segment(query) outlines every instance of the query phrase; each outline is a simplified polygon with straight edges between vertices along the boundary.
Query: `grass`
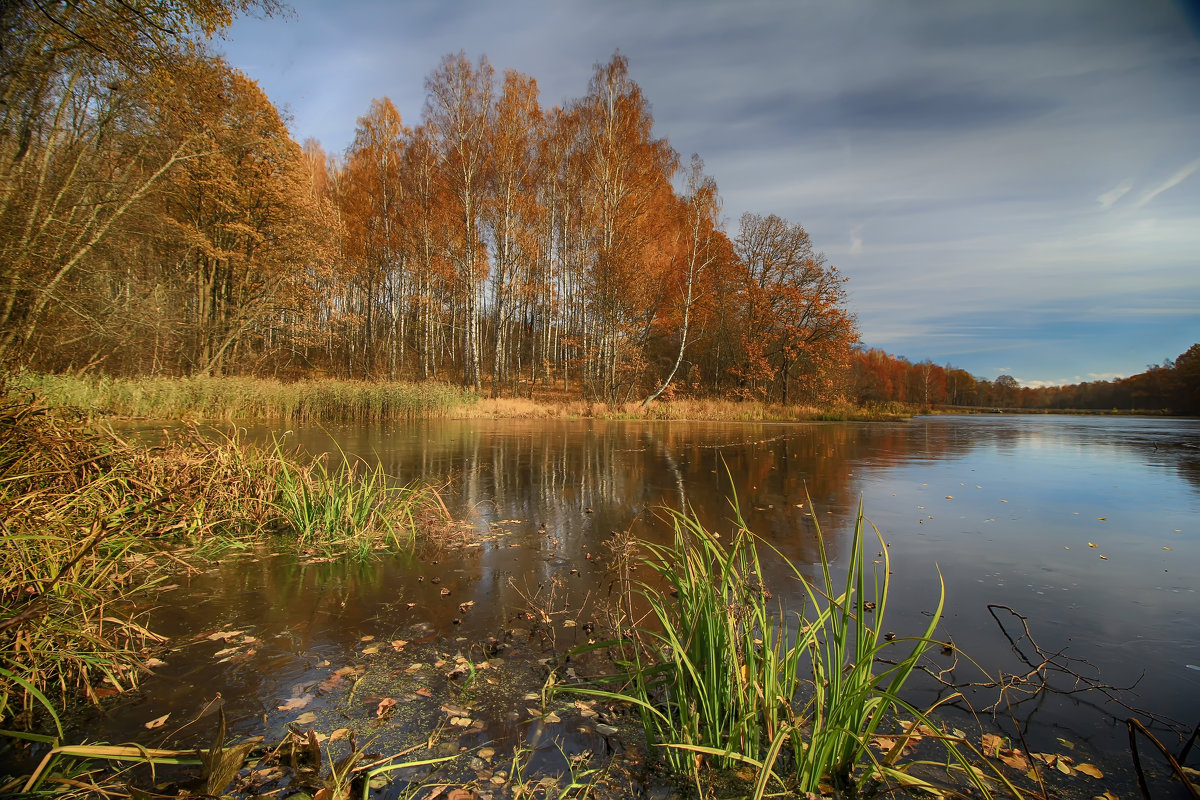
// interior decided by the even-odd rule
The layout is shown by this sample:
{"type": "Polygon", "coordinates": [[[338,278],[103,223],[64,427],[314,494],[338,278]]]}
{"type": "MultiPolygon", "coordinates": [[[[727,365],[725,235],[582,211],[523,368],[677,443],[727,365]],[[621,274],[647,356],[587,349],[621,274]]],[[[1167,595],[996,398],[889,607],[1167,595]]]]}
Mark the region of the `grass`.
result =
{"type": "MultiPolygon", "coordinates": [[[[617,691],[594,685],[566,689],[632,705],[639,714],[648,743],[658,748],[672,772],[692,779],[703,797],[702,775],[705,768],[751,767],[755,777],[752,797],[762,798],[770,788],[801,795],[832,790],[839,796],[858,796],[867,784],[935,788],[910,773],[911,766],[897,761],[917,725],[924,736],[940,739],[948,756],[984,796],[991,796],[986,779],[967,759],[968,744],[938,733],[926,710],[914,708],[903,698],[903,689],[923,654],[938,644],[932,637],[943,607],[944,589],[927,628],[915,637],[900,639],[882,632],[888,593],[887,547],[871,525],[883,556],[880,563],[866,557],[868,524],[859,509],[844,583],[835,581],[818,524],[816,531],[821,553],[820,578],[814,582],[773,548],[770,558],[803,588],[804,606],[787,614],[763,584],[758,549],[766,546],[747,529],[734,502],[735,532],[728,544],[689,515],[667,511],[675,531],[671,545],[644,544],[642,564],[651,570],[652,580],[625,584],[626,620],[634,620],[620,638],[583,649],[616,648],[624,682],[617,691]],[[899,734],[899,744],[880,757],[871,750],[872,739],[886,726],[895,726],[901,714],[916,720],[899,734]]],[[[1017,789],[1002,779],[1002,784],[1019,797],[1017,789]]]]}
{"type": "Polygon", "coordinates": [[[449,384],[430,382],[420,383],[325,380],[285,383],[274,379],[202,377],[182,378],[113,378],[105,376],[78,377],[62,375],[22,373],[15,377],[17,387],[36,391],[51,405],[129,418],[193,420],[284,420],[298,422],[376,422],[449,416],[473,405],[479,399],[472,393],[449,384]]]}
{"type": "Polygon", "coordinates": [[[33,728],[42,720],[61,735],[57,711],[79,699],[97,701],[102,693],[135,686],[142,667],[141,653],[159,638],[145,626],[144,602],[166,575],[185,568],[204,551],[258,547],[277,534],[302,554],[367,559],[381,550],[410,550],[419,528],[448,514],[431,488],[394,486],[381,469],[352,464],[342,453],[305,462],[294,454],[248,446],[236,439],[213,440],[192,432],[174,436],[155,448],[142,446],[63,420],[32,396],[0,390],[0,728],[33,728]]]}
{"type": "Polygon", "coordinates": [[[381,422],[422,418],[593,418],[627,420],[667,420],[751,422],[772,421],[863,421],[903,419],[912,416],[914,409],[900,404],[884,404],[862,407],[842,403],[819,407],[707,398],[660,400],[643,407],[639,401],[614,406],[553,393],[534,399],[513,397],[483,398],[465,389],[445,383],[368,382],[327,379],[285,383],[274,379],[201,377],[181,378],[115,378],[104,376],[71,376],[22,372],[13,381],[21,388],[37,391],[49,404],[95,414],[132,418],[175,420],[266,420],[304,423],[381,422]]]}

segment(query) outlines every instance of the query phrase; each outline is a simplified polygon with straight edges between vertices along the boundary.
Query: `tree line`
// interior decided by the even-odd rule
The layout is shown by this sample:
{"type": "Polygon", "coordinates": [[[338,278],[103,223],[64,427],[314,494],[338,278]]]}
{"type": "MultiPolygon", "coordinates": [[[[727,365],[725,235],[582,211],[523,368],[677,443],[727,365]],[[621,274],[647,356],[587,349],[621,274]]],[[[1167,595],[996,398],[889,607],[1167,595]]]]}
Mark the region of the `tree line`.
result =
{"type": "Polygon", "coordinates": [[[1093,381],[1061,386],[1023,387],[1010,375],[1000,375],[994,380],[978,378],[961,369],[935,364],[928,360],[916,363],[877,349],[857,349],[852,353],[849,382],[853,398],[860,404],[892,402],[920,405],[928,408],[955,406],[1034,410],[1084,410],[1165,411],[1186,415],[1200,415],[1200,344],[1195,344],[1175,359],[1167,359],[1160,365],[1151,365],[1143,372],[1122,379],[1093,381]]]}
{"type": "Polygon", "coordinates": [[[510,70],[499,76],[485,57],[448,54],[425,79],[426,99],[420,119],[410,128],[386,96],[369,104],[346,151],[329,157],[316,141],[295,144],[275,107],[255,82],[207,50],[203,40],[246,10],[275,8],[252,0],[16,0],[0,10],[3,136],[0,140],[0,361],[42,370],[156,375],[227,374],[376,379],[443,379],[495,394],[552,388],[614,403],[687,391],[785,402],[819,402],[844,396],[857,325],[846,307],[845,278],[814,247],[802,225],[771,215],[745,214],[733,235],[724,231],[718,187],[697,155],[686,161],[655,131],[649,105],[621,53],[595,66],[584,96],[559,106],[542,108],[535,78],[510,70]]]}

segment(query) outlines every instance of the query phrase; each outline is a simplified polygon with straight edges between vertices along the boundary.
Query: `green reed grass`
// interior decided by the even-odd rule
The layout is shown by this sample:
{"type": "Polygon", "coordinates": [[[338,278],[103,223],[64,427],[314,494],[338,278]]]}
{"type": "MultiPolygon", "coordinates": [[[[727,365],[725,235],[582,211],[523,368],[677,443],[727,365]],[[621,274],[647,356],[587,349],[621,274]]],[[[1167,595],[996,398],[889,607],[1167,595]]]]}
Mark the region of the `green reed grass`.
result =
{"type": "MultiPolygon", "coordinates": [[[[867,780],[910,786],[929,785],[908,773],[910,765],[898,764],[899,746],[880,759],[870,749],[871,738],[903,712],[933,729],[927,713],[910,705],[901,694],[922,655],[937,644],[932,637],[943,607],[944,586],[928,627],[914,638],[892,639],[881,632],[887,604],[889,566],[884,541],[858,510],[844,583],[836,582],[815,516],[821,575],[814,581],[746,528],[735,500],[733,504],[735,532],[728,545],[691,516],[667,510],[675,531],[671,545],[644,544],[643,564],[651,569],[655,580],[626,584],[626,618],[632,620],[635,606],[650,612],[619,639],[584,648],[616,647],[621,654],[624,688],[615,692],[593,685],[572,690],[631,704],[639,713],[648,743],[659,746],[670,769],[699,783],[703,762],[722,768],[743,764],[758,771],[753,796],[760,799],[772,783],[786,791],[819,793],[827,783],[850,797],[867,780]],[[767,546],[773,563],[804,588],[803,607],[788,613],[763,585],[758,550],[767,546]],[[885,556],[874,564],[865,553],[868,526],[885,556]]],[[[952,739],[943,736],[942,744],[979,790],[990,797],[989,788],[952,739]]]]}
{"type": "Polygon", "coordinates": [[[340,462],[330,466],[331,454],[325,454],[302,468],[276,444],[275,494],[276,526],[293,535],[301,551],[326,555],[349,554],[361,559],[370,557],[380,550],[411,550],[422,518],[445,509],[433,488],[422,486],[393,486],[380,464],[373,467],[350,459],[339,451],[340,462]]]}
{"type": "Polygon", "coordinates": [[[286,383],[272,379],[228,377],[156,378],[122,378],[21,373],[13,380],[19,387],[37,391],[50,404],[91,412],[137,418],[207,420],[284,420],[294,422],[376,422],[447,416],[478,401],[476,394],[448,384],[429,382],[420,383],[323,380],[286,383]]]}

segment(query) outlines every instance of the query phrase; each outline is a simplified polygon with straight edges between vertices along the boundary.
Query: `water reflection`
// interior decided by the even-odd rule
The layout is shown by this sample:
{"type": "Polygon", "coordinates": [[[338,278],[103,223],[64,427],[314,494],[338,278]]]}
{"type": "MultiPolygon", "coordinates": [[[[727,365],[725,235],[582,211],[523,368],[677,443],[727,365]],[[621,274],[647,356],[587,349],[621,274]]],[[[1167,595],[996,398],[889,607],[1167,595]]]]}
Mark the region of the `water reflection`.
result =
{"type": "MultiPolygon", "coordinates": [[[[285,556],[230,562],[180,588],[173,612],[162,619],[179,636],[201,636],[223,625],[248,628],[262,643],[255,659],[241,667],[170,679],[198,697],[218,690],[244,704],[242,722],[279,721],[272,704],[324,660],[341,664],[366,635],[389,639],[418,628],[470,644],[498,633],[534,598],[582,624],[597,615],[608,591],[603,546],[616,530],[660,540],[670,536],[657,509],[689,510],[714,531],[731,529],[731,483],[747,525],[794,563],[810,569],[819,560],[814,522],[819,520],[831,559],[843,563],[860,500],[890,546],[894,574],[889,626],[903,634],[922,630],[937,600],[939,567],[949,600],[940,632],[990,669],[1020,668],[986,608],[1000,602],[1026,615],[1043,648],[1089,660],[1111,686],[1138,683],[1137,705],[1193,723],[1200,714],[1200,641],[1193,616],[1200,584],[1200,449],[1200,422],[1175,420],[1043,417],[929,418],[882,424],[748,424],[575,421],[432,421],[405,425],[294,430],[284,438],[313,453],[339,450],[382,464],[397,480],[441,482],[452,511],[478,531],[474,546],[413,561],[395,559],[358,567],[299,563],[285,556]]],[[[1123,748],[1110,703],[1102,714],[1075,699],[1048,695],[1021,705],[1019,712],[1035,748],[1063,734],[1111,753],[1123,748]]],[[[765,563],[765,580],[789,603],[789,576],[779,564],[765,563]]],[[[580,627],[551,631],[560,650],[580,641],[580,627]]],[[[281,433],[263,428],[247,432],[264,441],[281,433]]]]}

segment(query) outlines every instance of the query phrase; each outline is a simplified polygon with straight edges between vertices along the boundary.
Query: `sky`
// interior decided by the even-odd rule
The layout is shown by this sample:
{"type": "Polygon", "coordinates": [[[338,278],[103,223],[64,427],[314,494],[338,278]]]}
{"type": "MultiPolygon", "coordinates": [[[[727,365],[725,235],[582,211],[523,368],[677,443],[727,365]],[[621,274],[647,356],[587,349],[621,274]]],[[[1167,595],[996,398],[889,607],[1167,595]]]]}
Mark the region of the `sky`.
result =
{"type": "Polygon", "coordinates": [[[774,214],[805,227],[817,248],[848,278],[849,307],[858,321],[863,346],[957,367],[988,380],[1005,373],[1030,386],[1116,378],[1138,373],[1200,343],[1200,0],[643,0],[293,0],[283,16],[239,19],[213,47],[259,84],[288,117],[295,140],[316,138],[329,153],[343,153],[373,98],[388,96],[411,127],[420,121],[427,77],[447,52],[487,57],[498,73],[511,68],[538,79],[543,107],[566,104],[585,95],[593,68],[620,50],[651,106],[656,135],[668,139],[684,160],[699,153],[721,193],[726,231],[734,237],[742,213],[774,214]]]}

